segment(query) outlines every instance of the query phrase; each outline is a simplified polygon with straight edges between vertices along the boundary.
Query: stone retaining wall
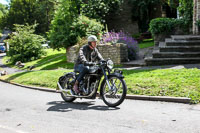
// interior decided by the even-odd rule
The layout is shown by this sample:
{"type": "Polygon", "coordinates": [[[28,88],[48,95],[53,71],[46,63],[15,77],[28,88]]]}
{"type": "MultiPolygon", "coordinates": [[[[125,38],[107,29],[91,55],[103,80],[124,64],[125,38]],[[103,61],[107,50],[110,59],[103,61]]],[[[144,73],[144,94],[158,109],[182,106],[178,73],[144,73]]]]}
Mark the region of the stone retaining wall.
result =
{"type": "MultiPolygon", "coordinates": [[[[127,45],[122,43],[117,43],[119,44],[111,45],[101,44],[97,46],[97,47],[99,51],[102,55],[104,59],[108,59],[109,57],[114,63],[115,64],[121,64],[121,62],[126,62],[128,59],[128,52],[127,45]]],[[[72,62],[72,63],[76,60],[78,53],[79,49],[79,45],[78,47],[77,45],[72,47],[68,50],[67,55],[67,60],[68,62],[72,62]]]]}

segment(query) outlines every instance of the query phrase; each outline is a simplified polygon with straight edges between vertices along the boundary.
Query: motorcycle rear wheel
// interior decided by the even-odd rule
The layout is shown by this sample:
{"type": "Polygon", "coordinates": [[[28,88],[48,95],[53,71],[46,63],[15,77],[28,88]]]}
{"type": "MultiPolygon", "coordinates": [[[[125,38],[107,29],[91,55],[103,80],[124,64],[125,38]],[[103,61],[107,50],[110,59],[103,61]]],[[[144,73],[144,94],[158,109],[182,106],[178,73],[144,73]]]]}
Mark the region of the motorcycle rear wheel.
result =
{"type": "Polygon", "coordinates": [[[111,91],[109,88],[106,82],[106,80],[103,81],[102,86],[100,92],[100,93],[105,104],[109,106],[110,107],[115,107],[121,104],[124,100],[126,96],[127,90],[127,88],[124,80],[123,79],[113,75],[108,78],[109,83],[111,87],[111,91]]]}
{"type": "Polygon", "coordinates": [[[61,84],[62,88],[66,91],[68,92],[61,92],[61,95],[62,99],[66,102],[72,102],[77,98],[71,96],[75,94],[74,93],[72,90],[74,84],[71,82],[74,80],[74,76],[72,75],[67,75],[64,82],[61,84]]]}

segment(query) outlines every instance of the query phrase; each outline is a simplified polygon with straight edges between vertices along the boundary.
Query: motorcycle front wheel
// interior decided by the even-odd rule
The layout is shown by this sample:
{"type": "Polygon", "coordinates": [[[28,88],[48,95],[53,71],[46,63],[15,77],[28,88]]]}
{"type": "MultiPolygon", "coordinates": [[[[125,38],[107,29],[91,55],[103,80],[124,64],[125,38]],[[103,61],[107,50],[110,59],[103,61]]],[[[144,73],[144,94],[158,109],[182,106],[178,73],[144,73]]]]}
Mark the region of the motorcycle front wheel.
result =
{"type": "Polygon", "coordinates": [[[113,75],[108,78],[108,82],[110,85],[110,89],[106,81],[105,79],[102,83],[102,86],[100,92],[100,93],[105,104],[109,106],[110,107],[115,107],[121,104],[124,100],[126,96],[127,90],[127,88],[124,80],[123,79],[113,75]]]}
{"type": "Polygon", "coordinates": [[[66,91],[62,92],[61,91],[61,96],[65,102],[72,102],[77,98],[73,97],[72,96],[74,92],[72,90],[74,83],[73,84],[74,76],[72,75],[67,75],[64,82],[61,84],[62,88],[66,91]]]}

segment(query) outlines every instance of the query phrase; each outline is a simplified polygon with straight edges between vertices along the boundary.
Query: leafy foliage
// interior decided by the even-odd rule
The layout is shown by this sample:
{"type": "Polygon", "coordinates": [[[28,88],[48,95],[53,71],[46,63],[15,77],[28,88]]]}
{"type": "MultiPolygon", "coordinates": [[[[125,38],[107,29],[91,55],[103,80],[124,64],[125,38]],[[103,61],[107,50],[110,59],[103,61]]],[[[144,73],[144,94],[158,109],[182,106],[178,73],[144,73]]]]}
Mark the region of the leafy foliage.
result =
{"type": "Polygon", "coordinates": [[[72,32],[73,30],[71,27],[72,23],[74,22],[78,15],[77,5],[76,5],[75,1],[69,0],[62,0],[58,7],[58,8],[56,11],[54,18],[51,23],[50,30],[48,34],[48,36],[50,40],[51,44],[50,45],[54,48],[58,48],[58,49],[63,47],[66,48],[71,45],[75,44],[77,41],[77,36],[72,32]]]}
{"type": "Polygon", "coordinates": [[[10,45],[8,53],[8,57],[9,55],[11,58],[11,62],[15,63],[16,61],[20,61],[25,62],[35,60],[39,58],[46,53],[44,51],[42,48],[42,42],[46,41],[45,40],[42,36],[34,34],[35,29],[36,25],[36,24],[34,25],[30,25],[32,26],[26,25],[15,25],[16,32],[13,35],[12,33],[11,39],[8,40],[9,45],[10,45]]]}
{"type": "Polygon", "coordinates": [[[127,44],[128,50],[128,56],[129,60],[133,60],[137,58],[138,57],[137,53],[138,55],[138,45],[137,41],[128,34],[125,33],[121,31],[122,32],[109,32],[102,36],[101,43],[104,44],[109,43],[113,44],[118,43],[122,43],[127,44]]]}
{"type": "Polygon", "coordinates": [[[190,27],[192,26],[193,16],[193,0],[179,0],[179,4],[180,6],[178,8],[179,11],[181,16],[185,19],[186,23],[187,23],[191,26],[190,27]]]}
{"type": "Polygon", "coordinates": [[[0,31],[4,29],[2,28],[4,28],[6,24],[5,19],[7,15],[8,11],[8,7],[0,3],[0,31]]]}
{"type": "Polygon", "coordinates": [[[44,34],[49,31],[49,28],[52,20],[54,16],[55,8],[56,8],[57,0],[37,0],[36,2],[37,6],[34,17],[36,22],[38,23],[38,26],[36,28],[36,32],[42,34],[44,34]]]}
{"type": "Polygon", "coordinates": [[[8,11],[8,10],[7,6],[4,5],[0,3],[0,18],[5,15],[8,11]]]}
{"type": "Polygon", "coordinates": [[[190,31],[189,30],[189,27],[187,21],[186,23],[185,19],[181,19],[167,18],[155,18],[157,19],[153,19],[150,23],[150,27],[149,29],[152,34],[153,35],[162,33],[166,33],[167,34],[173,31],[177,28],[179,28],[186,32],[190,31]]]}
{"type": "Polygon", "coordinates": [[[7,27],[11,29],[11,31],[14,27],[14,24],[23,24],[27,23],[30,25],[34,24],[36,21],[39,25],[36,28],[36,32],[42,34],[43,34],[48,31],[50,23],[51,19],[52,20],[54,12],[54,8],[56,4],[56,1],[54,0],[11,0],[10,3],[9,8],[9,12],[2,18],[1,23],[1,28],[7,27]]]}
{"type": "Polygon", "coordinates": [[[118,8],[119,10],[121,3],[124,1],[122,0],[87,0],[87,2],[83,2],[81,8],[81,12],[88,17],[96,19],[104,23],[105,22],[105,18],[110,12],[114,12],[118,11],[118,8]]]}
{"type": "Polygon", "coordinates": [[[78,14],[77,4],[73,1],[69,0],[63,0],[59,7],[57,12],[56,13],[50,29],[49,36],[49,38],[51,42],[52,47],[55,48],[59,49],[60,48],[66,48],[70,46],[74,45],[78,42],[80,38],[85,37],[92,34],[100,37],[103,26],[95,20],[89,18],[78,14]]]}
{"type": "Polygon", "coordinates": [[[98,37],[99,39],[102,33],[102,29],[103,31],[104,26],[102,25],[94,19],[91,19],[83,15],[80,15],[77,20],[74,21],[71,28],[72,28],[76,35],[77,36],[81,38],[84,37],[91,35],[94,35],[98,37]]]}

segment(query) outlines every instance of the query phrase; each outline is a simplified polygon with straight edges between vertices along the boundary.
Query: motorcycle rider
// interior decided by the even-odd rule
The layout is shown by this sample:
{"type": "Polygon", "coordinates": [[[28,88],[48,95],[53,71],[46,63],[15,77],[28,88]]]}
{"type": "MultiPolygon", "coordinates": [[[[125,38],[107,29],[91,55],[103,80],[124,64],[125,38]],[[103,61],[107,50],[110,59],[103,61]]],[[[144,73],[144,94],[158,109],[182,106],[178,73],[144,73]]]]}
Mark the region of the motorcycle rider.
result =
{"type": "Polygon", "coordinates": [[[75,71],[79,72],[79,74],[75,83],[73,89],[74,90],[76,94],[80,93],[79,86],[80,81],[82,80],[86,73],[87,74],[89,71],[89,66],[90,66],[94,65],[96,61],[103,60],[104,60],[102,56],[99,52],[97,48],[96,49],[97,43],[97,37],[93,35],[92,35],[90,36],[89,36],[87,40],[88,40],[88,44],[85,45],[80,48],[77,60],[76,61],[74,69],[75,71]]]}

